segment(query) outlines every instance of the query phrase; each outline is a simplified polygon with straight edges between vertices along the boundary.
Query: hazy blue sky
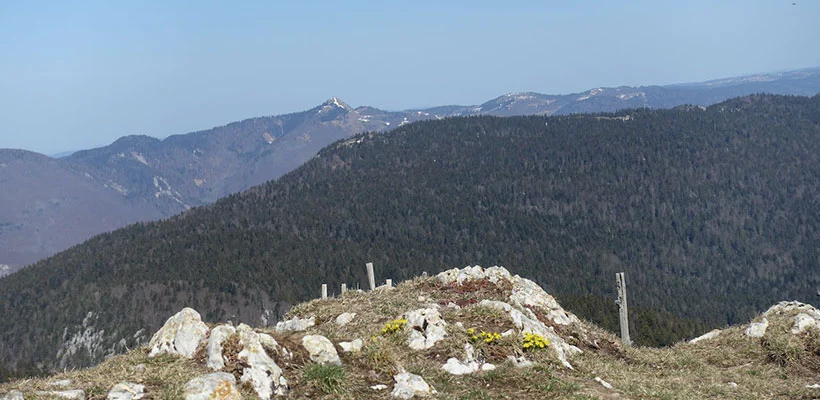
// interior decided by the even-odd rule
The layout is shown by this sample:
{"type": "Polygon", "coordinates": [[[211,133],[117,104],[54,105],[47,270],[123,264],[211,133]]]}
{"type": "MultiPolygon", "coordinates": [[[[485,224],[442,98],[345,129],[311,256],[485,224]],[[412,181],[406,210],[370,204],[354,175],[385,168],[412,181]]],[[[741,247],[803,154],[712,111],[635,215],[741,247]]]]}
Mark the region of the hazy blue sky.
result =
{"type": "Polygon", "coordinates": [[[0,147],[23,148],[49,154],[107,144],[126,134],[145,134],[160,137],[208,128],[243,118],[305,110],[335,95],[353,106],[370,105],[390,110],[446,104],[475,104],[512,91],[534,91],[553,94],[580,91],[599,86],[669,84],[820,65],[820,0],[776,1],[565,1],[416,1],[403,3],[382,1],[336,2],[213,1],[72,2],[4,1],[0,4],[0,147]]]}

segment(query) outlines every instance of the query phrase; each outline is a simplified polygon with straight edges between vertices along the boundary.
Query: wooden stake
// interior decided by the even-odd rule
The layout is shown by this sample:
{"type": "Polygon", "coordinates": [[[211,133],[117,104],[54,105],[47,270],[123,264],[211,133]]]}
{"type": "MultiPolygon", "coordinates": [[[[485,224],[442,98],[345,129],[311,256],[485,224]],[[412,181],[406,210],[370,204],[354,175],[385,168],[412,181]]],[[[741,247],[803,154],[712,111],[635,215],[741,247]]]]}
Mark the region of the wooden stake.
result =
{"type": "Polygon", "coordinates": [[[371,291],[376,289],[375,288],[375,279],[373,263],[371,261],[370,263],[366,263],[367,272],[370,289],[371,291]]]}
{"type": "Polygon", "coordinates": [[[392,279],[386,279],[386,285],[388,288],[392,288],[392,279]]]}
{"type": "Polygon", "coordinates": [[[616,303],[619,307],[619,315],[621,336],[623,344],[628,347],[632,344],[630,339],[628,321],[628,315],[627,300],[625,276],[623,272],[616,273],[616,280],[618,296],[616,303]]]}
{"type": "Polygon", "coordinates": [[[321,287],[322,299],[327,299],[327,284],[322,284],[321,287]]]}
{"type": "Polygon", "coordinates": [[[346,283],[342,283],[341,286],[341,293],[343,294],[347,292],[347,287],[346,283]]]}

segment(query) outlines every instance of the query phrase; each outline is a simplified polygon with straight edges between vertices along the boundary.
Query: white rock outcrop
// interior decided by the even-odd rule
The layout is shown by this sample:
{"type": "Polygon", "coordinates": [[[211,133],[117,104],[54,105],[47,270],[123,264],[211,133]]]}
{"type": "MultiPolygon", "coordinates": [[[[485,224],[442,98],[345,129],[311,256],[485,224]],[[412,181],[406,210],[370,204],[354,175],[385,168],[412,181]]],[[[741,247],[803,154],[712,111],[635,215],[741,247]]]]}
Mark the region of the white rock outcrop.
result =
{"type": "Polygon", "coordinates": [[[261,344],[262,344],[263,348],[274,351],[278,357],[282,357],[288,360],[292,358],[291,354],[285,347],[280,345],[273,337],[265,333],[257,333],[261,344]]]}
{"type": "Polygon", "coordinates": [[[786,314],[797,314],[792,317],[793,324],[791,330],[791,334],[798,334],[810,329],[816,329],[820,330],[820,310],[811,305],[796,301],[784,301],[770,307],[763,315],[763,319],[772,318],[786,314]]]}
{"type": "Polygon", "coordinates": [[[302,319],[297,317],[291,318],[293,319],[278,322],[275,327],[275,331],[280,333],[291,332],[295,332],[304,331],[311,327],[315,326],[315,317],[306,318],[302,319]]]}
{"type": "Polygon", "coordinates": [[[791,330],[791,334],[799,334],[807,330],[813,329],[814,330],[820,330],[820,318],[811,315],[807,313],[800,313],[794,317],[794,324],[791,330]]]}
{"type": "Polygon", "coordinates": [[[578,347],[569,344],[558,335],[555,332],[552,327],[548,327],[536,318],[530,309],[524,308],[523,311],[516,308],[510,304],[504,302],[484,299],[477,306],[491,308],[508,313],[513,323],[521,333],[532,333],[537,334],[550,341],[549,348],[555,352],[557,357],[562,364],[569,369],[574,369],[570,363],[567,358],[582,352],[578,347]]]}
{"type": "Polygon", "coordinates": [[[460,360],[456,358],[449,358],[445,364],[441,368],[445,371],[453,375],[460,375],[471,374],[480,371],[486,371],[495,370],[495,365],[488,363],[481,363],[475,360],[474,353],[474,349],[472,345],[468,343],[464,345],[465,352],[465,356],[463,360],[460,360]]]}
{"type": "Polygon", "coordinates": [[[217,372],[195,378],[186,383],[183,394],[185,400],[211,400],[215,399],[226,400],[241,400],[242,397],[236,386],[235,378],[232,374],[224,372],[217,372]]]}
{"type": "Polygon", "coordinates": [[[391,394],[394,397],[402,399],[410,399],[416,396],[423,397],[428,397],[437,394],[436,390],[432,387],[420,376],[403,371],[400,373],[394,376],[395,384],[391,394]]]}
{"type": "Polygon", "coordinates": [[[722,330],[716,329],[715,329],[691,340],[687,343],[692,344],[694,344],[703,341],[712,339],[720,335],[721,331],[722,330]]]}
{"type": "Polygon", "coordinates": [[[339,345],[344,352],[348,353],[353,352],[353,353],[361,351],[363,347],[364,343],[361,338],[357,338],[352,341],[348,342],[340,342],[339,345]]]}
{"type": "Polygon", "coordinates": [[[355,312],[351,313],[349,312],[345,312],[336,317],[334,321],[335,324],[341,326],[347,325],[349,323],[355,318],[357,314],[355,312]]]}
{"type": "Polygon", "coordinates": [[[610,390],[614,390],[614,387],[608,382],[599,377],[595,377],[594,380],[594,381],[598,383],[605,388],[610,390]]]}
{"type": "Polygon", "coordinates": [[[302,345],[308,352],[311,360],[319,364],[332,364],[341,365],[341,361],[335,348],[332,342],[324,336],[318,335],[305,335],[302,340],[302,345]]]}
{"type": "Polygon", "coordinates": [[[237,328],[237,332],[239,336],[240,345],[242,349],[238,355],[239,359],[245,359],[249,367],[244,369],[240,380],[243,382],[250,382],[259,397],[264,400],[268,400],[273,395],[283,395],[287,393],[288,388],[287,381],[283,374],[282,370],[264,350],[259,334],[255,332],[248,326],[244,324],[240,324],[237,328]]]}
{"type": "Polygon", "coordinates": [[[446,336],[446,323],[437,309],[431,307],[410,311],[403,316],[407,321],[404,329],[408,334],[407,344],[411,349],[418,350],[428,349],[432,347],[446,336]]]}
{"type": "Polygon", "coordinates": [[[50,391],[37,391],[35,395],[42,397],[46,397],[66,399],[73,400],[85,400],[85,392],[82,390],[76,389],[74,390],[50,391]]]}
{"type": "Polygon", "coordinates": [[[154,334],[149,344],[150,349],[149,358],[165,353],[179,355],[188,358],[192,358],[197,348],[207,335],[209,330],[207,326],[202,321],[199,313],[191,308],[184,308],[183,310],[168,319],[161,329],[154,334]]]}
{"type": "Polygon", "coordinates": [[[757,322],[752,322],[747,328],[744,332],[746,336],[754,338],[759,338],[764,336],[769,324],[768,318],[763,317],[761,321],[757,322]]]}
{"type": "Polygon", "coordinates": [[[113,386],[107,394],[107,400],[136,400],[143,399],[145,387],[144,385],[127,382],[122,382],[113,386]]]}
{"type": "Polygon", "coordinates": [[[466,281],[485,280],[495,284],[506,281],[512,285],[512,292],[509,299],[510,303],[520,308],[529,307],[541,309],[546,317],[555,323],[561,325],[567,325],[580,322],[576,316],[564,310],[555,299],[534,282],[516,275],[512,275],[506,268],[497,266],[485,269],[479,266],[467,267],[460,269],[456,268],[439,273],[436,278],[443,284],[450,284],[455,283],[460,285],[466,281]]]}
{"type": "Polygon", "coordinates": [[[506,282],[512,286],[509,302],[486,300],[480,301],[479,306],[494,308],[508,313],[513,322],[522,333],[534,333],[542,336],[551,342],[550,348],[554,350],[558,358],[564,366],[571,369],[568,357],[581,352],[578,347],[570,345],[554,332],[553,327],[548,327],[538,319],[533,310],[538,311],[540,315],[559,325],[569,325],[581,322],[575,315],[564,310],[553,297],[548,294],[538,285],[534,282],[516,275],[512,275],[505,268],[496,266],[485,269],[479,266],[473,266],[461,269],[455,268],[438,274],[437,279],[443,284],[462,284],[467,281],[484,280],[497,284],[506,282]]]}
{"type": "Polygon", "coordinates": [[[225,365],[226,360],[223,354],[223,342],[231,336],[236,333],[236,329],[232,326],[228,325],[221,325],[212,329],[207,345],[207,366],[213,370],[217,371],[222,369],[225,365]]]}
{"type": "Polygon", "coordinates": [[[9,392],[2,395],[0,395],[0,400],[24,400],[24,397],[21,391],[13,390],[9,392]]]}
{"type": "Polygon", "coordinates": [[[510,302],[522,308],[528,307],[537,308],[544,312],[544,316],[555,323],[561,325],[568,325],[581,322],[576,316],[564,310],[552,296],[548,294],[538,285],[534,282],[516,275],[510,279],[513,285],[512,292],[510,296],[510,302]]]}

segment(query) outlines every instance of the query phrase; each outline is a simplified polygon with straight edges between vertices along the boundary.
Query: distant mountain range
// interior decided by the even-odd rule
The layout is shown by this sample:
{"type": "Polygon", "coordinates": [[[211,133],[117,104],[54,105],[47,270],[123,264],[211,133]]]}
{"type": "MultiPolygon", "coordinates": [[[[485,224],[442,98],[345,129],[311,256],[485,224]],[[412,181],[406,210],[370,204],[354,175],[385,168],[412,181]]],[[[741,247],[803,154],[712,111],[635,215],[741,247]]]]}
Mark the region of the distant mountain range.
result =
{"type": "Polygon", "coordinates": [[[528,93],[508,94],[476,106],[447,106],[392,112],[364,106],[354,109],[335,97],[308,111],[278,116],[254,118],[203,131],[169,137],[161,140],[145,136],[126,136],[105,147],[81,151],[59,158],[52,158],[32,152],[0,149],[0,276],[81,242],[96,234],[118,228],[131,223],[169,217],[189,208],[211,203],[217,199],[279,177],[307,161],[328,144],[364,131],[384,131],[416,121],[461,116],[491,115],[496,116],[564,114],[613,111],[626,108],[668,108],[683,104],[706,106],[733,97],[760,92],[797,95],[820,94],[820,67],[803,70],[724,79],[700,83],[637,87],[597,88],[585,92],[563,95],[528,93]]]}
{"type": "Polygon", "coordinates": [[[101,235],[0,279],[0,370],[61,369],[94,363],[145,341],[168,317],[186,305],[199,310],[207,321],[227,320],[268,326],[293,304],[319,296],[321,284],[328,284],[332,295],[342,282],[353,288],[366,282],[364,262],[375,262],[379,281],[389,277],[397,282],[426,272],[433,273],[456,266],[503,264],[512,271],[532,278],[574,313],[614,331],[618,326],[612,275],[623,270],[629,279],[632,338],[639,344],[670,344],[720,326],[745,321],[781,299],[815,302],[820,275],[820,116],[820,97],[754,95],[734,99],[704,108],[683,106],[667,110],[632,110],[596,115],[452,118],[409,124],[386,133],[368,132],[332,143],[299,168],[277,179],[162,221],[136,224],[101,235]]]}

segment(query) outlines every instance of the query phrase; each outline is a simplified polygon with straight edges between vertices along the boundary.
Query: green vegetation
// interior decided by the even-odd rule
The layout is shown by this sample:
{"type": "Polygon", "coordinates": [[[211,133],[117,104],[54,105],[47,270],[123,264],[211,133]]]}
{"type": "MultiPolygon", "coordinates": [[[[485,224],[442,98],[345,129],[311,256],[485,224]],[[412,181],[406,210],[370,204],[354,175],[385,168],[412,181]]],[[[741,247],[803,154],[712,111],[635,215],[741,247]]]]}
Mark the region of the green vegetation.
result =
{"type": "MultiPolygon", "coordinates": [[[[400,280],[457,266],[499,264],[536,281],[569,309],[613,331],[617,329],[613,273],[626,271],[633,339],[641,345],[667,345],[731,323],[743,322],[783,298],[812,302],[820,274],[820,229],[820,97],[751,96],[717,104],[704,111],[694,108],[625,111],[617,114],[500,118],[456,118],[405,125],[387,134],[367,133],[324,149],[314,160],[278,180],[161,222],[135,225],[95,238],[0,281],[0,351],[7,369],[43,362],[48,369],[59,365],[50,361],[67,334],[75,333],[88,311],[97,312],[94,327],[104,331],[107,349],[124,336],[133,347],[138,329],[156,330],[166,318],[184,306],[195,307],[209,321],[232,319],[256,324],[264,308],[279,314],[296,302],[315,297],[321,284],[366,283],[364,262],[375,262],[378,277],[400,280]]],[[[78,351],[68,365],[99,361],[102,355],[78,351]]],[[[394,309],[391,303],[374,303],[373,308],[394,309]]]]}
{"type": "Polygon", "coordinates": [[[303,380],[312,384],[313,386],[327,394],[342,394],[344,391],[344,385],[347,377],[343,367],[335,364],[328,364],[324,365],[313,363],[308,363],[303,368],[303,380]]]}

